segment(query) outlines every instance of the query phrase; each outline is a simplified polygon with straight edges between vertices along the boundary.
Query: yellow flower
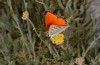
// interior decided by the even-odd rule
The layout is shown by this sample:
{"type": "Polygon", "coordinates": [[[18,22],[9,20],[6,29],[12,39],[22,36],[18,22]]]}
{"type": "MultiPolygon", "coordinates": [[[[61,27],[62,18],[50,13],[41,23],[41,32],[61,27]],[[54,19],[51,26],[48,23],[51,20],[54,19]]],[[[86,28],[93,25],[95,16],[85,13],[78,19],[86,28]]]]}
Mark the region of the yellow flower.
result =
{"type": "Polygon", "coordinates": [[[24,11],[26,12],[23,12],[22,17],[23,20],[27,20],[29,18],[29,14],[28,11],[24,11]]]}
{"type": "Polygon", "coordinates": [[[55,36],[50,38],[51,42],[57,45],[62,44],[64,41],[64,35],[60,33],[61,34],[59,34],[55,36]]]}

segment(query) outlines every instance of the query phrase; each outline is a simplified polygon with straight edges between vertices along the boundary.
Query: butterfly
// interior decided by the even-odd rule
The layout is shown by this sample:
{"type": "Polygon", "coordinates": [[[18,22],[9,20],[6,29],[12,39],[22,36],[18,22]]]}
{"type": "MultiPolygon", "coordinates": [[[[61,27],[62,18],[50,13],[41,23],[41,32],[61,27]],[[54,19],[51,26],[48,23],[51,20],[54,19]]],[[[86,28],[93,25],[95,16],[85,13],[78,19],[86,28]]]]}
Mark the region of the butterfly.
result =
{"type": "Polygon", "coordinates": [[[48,11],[46,11],[45,15],[45,19],[46,29],[48,33],[48,36],[52,37],[57,35],[58,34],[62,32],[67,28],[70,27],[67,22],[66,22],[64,18],[60,17],[58,17],[52,13],[48,11]]]}

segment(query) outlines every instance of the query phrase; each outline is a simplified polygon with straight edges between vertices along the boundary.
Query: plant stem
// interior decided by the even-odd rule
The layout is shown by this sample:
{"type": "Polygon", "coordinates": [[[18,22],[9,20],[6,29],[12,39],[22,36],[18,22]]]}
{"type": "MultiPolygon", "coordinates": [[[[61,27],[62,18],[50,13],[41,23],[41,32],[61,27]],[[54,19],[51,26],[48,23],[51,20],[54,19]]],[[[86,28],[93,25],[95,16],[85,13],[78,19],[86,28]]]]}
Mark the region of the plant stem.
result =
{"type": "Polygon", "coordinates": [[[36,34],[40,39],[43,43],[45,43],[43,39],[41,38],[36,29],[34,25],[30,19],[28,17],[28,20],[32,26],[34,31],[35,31],[36,34]]]}

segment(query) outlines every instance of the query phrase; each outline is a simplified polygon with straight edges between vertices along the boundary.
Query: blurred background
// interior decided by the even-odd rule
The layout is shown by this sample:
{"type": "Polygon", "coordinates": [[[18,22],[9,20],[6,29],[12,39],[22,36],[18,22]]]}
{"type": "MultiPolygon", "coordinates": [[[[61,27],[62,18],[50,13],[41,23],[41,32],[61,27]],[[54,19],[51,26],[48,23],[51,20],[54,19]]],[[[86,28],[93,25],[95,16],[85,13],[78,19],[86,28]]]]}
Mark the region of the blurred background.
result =
{"type": "Polygon", "coordinates": [[[100,4],[100,0],[0,0],[0,65],[100,65],[100,4]],[[49,11],[55,14],[59,17],[64,17],[66,21],[68,21],[70,25],[70,28],[69,28],[63,32],[64,34],[65,40],[64,38],[64,43],[60,45],[56,45],[51,42],[49,37],[46,36],[45,19],[45,11],[49,11]],[[29,15],[29,19],[28,20],[24,20],[22,19],[22,15],[24,11],[28,11],[29,15]],[[72,17],[71,19],[69,18],[72,17]]]}

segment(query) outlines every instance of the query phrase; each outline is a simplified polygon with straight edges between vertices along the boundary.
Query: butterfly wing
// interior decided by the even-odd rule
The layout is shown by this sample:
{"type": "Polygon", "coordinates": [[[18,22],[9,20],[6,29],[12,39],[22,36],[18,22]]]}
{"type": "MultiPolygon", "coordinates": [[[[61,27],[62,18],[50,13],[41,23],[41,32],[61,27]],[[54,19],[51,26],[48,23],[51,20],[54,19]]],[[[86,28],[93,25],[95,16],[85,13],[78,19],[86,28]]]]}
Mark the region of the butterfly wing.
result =
{"type": "Polygon", "coordinates": [[[46,29],[47,29],[51,26],[49,25],[55,24],[53,25],[66,26],[67,24],[67,23],[64,18],[58,17],[52,13],[48,11],[45,13],[45,19],[46,29]]]}
{"type": "Polygon", "coordinates": [[[58,34],[62,32],[67,28],[70,26],[61,26],[55,25],[51,25],[49,29],[48,33],[50,37],[56,36],[58,34]]]}
{"type": "Polygon", "coordinates": [[[58,17],[56,22],[53,22],[54,25],[62,26],[66,26],[67,24],[67,23],[64,18],[58,17]]]}
{"type": "Polygon", "coordinates": [[[53,22],[57,22],[57,16],[48,11],[45,13],[45,19],[46,29],[48,30],[51,24],[52,26],[53,22]]]}

